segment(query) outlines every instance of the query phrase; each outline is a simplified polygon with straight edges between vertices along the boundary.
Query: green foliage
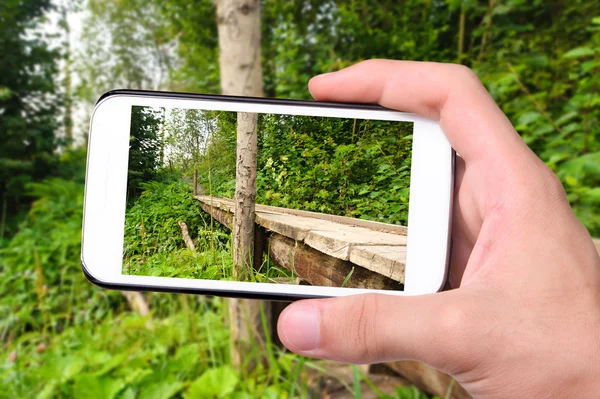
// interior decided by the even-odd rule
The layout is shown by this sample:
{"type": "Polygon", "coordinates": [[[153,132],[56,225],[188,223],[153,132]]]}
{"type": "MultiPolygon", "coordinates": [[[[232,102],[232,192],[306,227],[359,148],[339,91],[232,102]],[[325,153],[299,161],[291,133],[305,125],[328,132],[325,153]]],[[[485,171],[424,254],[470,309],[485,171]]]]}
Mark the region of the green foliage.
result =
{"type": "Polygon", "coordinates": [[[29,0],[25,1],[5,0],[0,5],[0,52],[2,59],[0,66],[0,239],[15,234],[19,218],[12,218],[27,210],[31,198],[27,196],[25,187],[28,183],[38,181],[51,174],[56,162],[53,153],[59,144],[55,135],[60,102],[55,82],[59,52],[50,48],[46,37],[36,29],[46,11],[51,7],[50,0],[29,0]]]}
{"type": "Polygon", "coordinates": [[[443,1],[435,0],[431,1],[415,0],[395,1],[365,0],[289,1],[265,0],[263,6],[263,65],[266,95],[286,98],[310,98],[305,83],[316,74],[337,70],[362,60],[373,58],[384,58],[414,60],[455,60],[453,40],[458,29],[452,18],[452,13],[443,1]]]}
{"type": "MultiPolygon", "coordinates": [[[[266,114],[259,116],[259,138],[257,184],[257,201],[265,204],[361,218],[391,223],[407,224],[410,175],[412,125],[396,122],[266,114]]],[[[209,144],[208,153],[198,164],[200,181],[214,195],[233,197],[235,185],[235,113],[221,112],[214,137],[209,144]],[[206,168],[210,168],[211,182],[207,181],[209,177],[206,168]]]]}
{"type": "Polygon", "coordinates": [[[139,195],[141,190],[141,184],[154,179],[160,163],[164,157],[164,147],[160,123],[164,114],[164,109],[155,110],[149,107],[144,107],[132,106],[130,137],[129,141],[127,194],[129,198],[133,198],[139,195]]]}
{"type": "Polygon", "coordinates": [[[486,37],[489,46],[480,46],[478,60],[473,62],[473,66],[496,100],[513,123],[525,141],[560,178],[576,214],[594,236],[600,236],[600,204],[595,190],[600,184],[598,171],[600,147],[600,94],[600,24],[594,16],[597,8],[590,2],[582,1],[566,2],[555,5],[540,2],[523,7],[522,2],[510,1],[503,5],[499,4],[486,12],[489,17],[485,26],[473,33],[474,37],[486,37]]]}
{"type": "Polygon", "coordinates": [[[395,122],[312,117],[292,117],[284,115],[264,115],[260,123],[259,169],[257,180],[257,195],[259,202],[291,208],[298,208],[326,213],[357,217],[391,223],[407,224],[412,136],[412,125],[395,122]]]}
{"type": "Polygon", "coordinates": [[[32,330],[47,332],[60,332],[68,325],[101,319],[111,310],[101,305],[105,302],[119,307],[119,297],[113,293],[102,293],[87,283],[82,275],[79,263],[81,243],[81,226],[83,203],[83,186],[79,183],[58,179],[54,179],[41,183],[30,183],[30,194],[39,198],[33,205],[28,217],[22,224],[19,232],[12,239],[7,248],[0,251],[0,329],[4,340],[18,339],[27,341],[27,332],[32,330]]]}
{"type": "MultiPolygon", "coordinates": [[[[199,296],[177,296],[155,293],[146,295],[153,314],[144,317],[128,312],[123,296],[119,292],[100,290],[86,281],[79,267],[80,241],[83,185],[77,182],[55,179],[31,186],[31,195],[38,197],[20,231],[0,253],[0,330],[3,346],[0,352],[0,397],[21,398],[87,397],[144,398],[197,397],[198,392],[215,397],[280,397],[296,383],[301,371],[292,367],[298,357],[273,349],[272,365],[259,365],[254,371],[238,374],[234,380],[229,374],[229,331],[224,324],[222,301],[199,296]],[[200,383],[217,379],[219,384],[203,388],[200,383]]],[[[194,206],[188,186],[183,183],[151,182],[138,200],[150,206],[149,213],[161,214],[171,223],[179,216],[194,216],[185,220],[192,226],[201,226],[200,211],[188,211],[194,206]],[[174,210],[164,210],[164,202],[169,203],[174,210]],[[152,208],[159,196],[163,204],[152,208]]],[[[180,233],[172,223],[158,224],[149,233],[180,239],[180,233]]],[[[263,347],[256,347],[245,356],[245,362],[260,363],[263,358],[263,347]]],[[[217,236],[216,242],[226,245],[228,237],[217,236]]],[[[299,386],[295,390],[305,396],[307,387],[299,386]]],[[[230,253],[215,247],[230,259],[230,253]]]]}
{"type": "Polygon", "coordinates": [[[229,365],[210,369],[205,372],[195,381],[191,385],[184,396],[185,399],[202,398],[223,398],[227,397],[233,393],[239,381],[238,372],[229,365]]]}
{"type": "Polygon", "coordinates": [[[199,319],[186,313],[173,313],[169,318],[157,318],[123,314],[116,319],[110,316],[106,317],[96,325],[89,323],[68,328],[61,334],[46,340],[36,334],[31,337],[45,343],[42,350],[39,344],[21,344],[15,348],[16,360],[12,362],[4,360],[0,373],[0,382],[7,390],[6,397],[34,398],[38,392],[43,397],[105,398],[112,397],[163,398],[178,397],[195,379],[219,365],[226,357],[228,342],[228,333],[219,314],[220,306],[217,302],[196,301],[194,309],[203,311],[203,322],[197,325],[199,319]]]}
{"type": "Polygon", "coordinates": [[[198,171],[198,179],[202,184],[207,194],[232,198],[235,191],[235,170],[236,148],[237,112],[219,112],[212,115],[216,120],[216,129],[212,133],[205,156],[201,157],[195,166],[198,171]]]}
{"type": "Polygon", "coordinates": [[[185,58],[180,56],[181,63],[179,67],[171,68],[169,72],[171,84],[174,90],[183,90],[195,92],[218,94],[220,90],[218,63],[218,43],[217,24],[214,5],[213,1],[175,0],[167,0],[160,3],[157,7],[156,15],[160,15],[166,23],[169,34],[173,37],[178,37],[177,54],[186,54],[185,58]]]}
{"type": "MultiPolygon", "coordinates": [[[[143,89],[153,89],[168,88],[167,79],[171,65],[175,63],[172,53],[176,35],[158,14],[158,3],[139,0],[120,1],[89,0],[85,2],[85,12],[82,23],[81,46],[75,55],[73,69],[80,81],[76,87],[76,98],[93,103],[102,93],[118,88],[143,89]]],[[[71,0],[76,2],[81,0],[71,0]]]]}
{"type": "Polygon", "coordinates": [[[193,199],[191,186],[182,181],[176,181],[169,183],[152,181],[142,184],[144,191],[140,196],[128,209],[126,213],[124,254],[126,259],[135,255],[139,255],[144,259],[160,252],[167,252],[184,247],[184,244],[178,222],[186,223],[192,237],[197,237],[209,223],[207,217],[200,207],[199,202],[193,199]]]}
{"type": "MultiPolygon", "coordinates": [[[[192,198],[192,186],[180,180],[174,182],[154,181],[141,184],[144,190],[140,197],[131,202],[126,214],[124,245],[124,259],[123,272],[127,274],[217,280],[233,280],[233,258],[230,251],[231,243],[230,232],[222,225],[213,223],[208,215],[201,208],[198,201],[192,198]],[[187,249],[183,240],[179,222],[185,223],[196,246],[195,250],[187,249]]],[[[276,277],[289,277],[289,272],[276,267],[266,258],[264,264],[252,277],[256,281],[264,282],[276,277]]]]}

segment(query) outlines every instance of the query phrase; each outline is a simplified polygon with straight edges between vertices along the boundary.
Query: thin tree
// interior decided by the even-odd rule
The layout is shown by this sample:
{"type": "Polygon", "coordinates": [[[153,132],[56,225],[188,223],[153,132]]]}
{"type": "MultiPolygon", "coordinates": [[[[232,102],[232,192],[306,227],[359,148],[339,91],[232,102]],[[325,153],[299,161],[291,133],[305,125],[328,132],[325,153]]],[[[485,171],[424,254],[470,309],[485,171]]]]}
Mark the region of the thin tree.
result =
{"type": "MultiPolygon", "coordinates": [[[[260,5],[258,0],[216,0],[219,44],[219,59],[221,90],[222,94],[250,96],[263,96],[260,38],[261,34],[260,23],[260,5]]],[[[257,114],[239,112],[237,120],[235,214],[233,228],[234,256],[234,275],[239,279],[246,279],[250,274],[253,266],[255,217],[257,132],[257,114]]],[[[256,301],[230,299],[231,355],[232,365],[240,367],[242,355],[250,342],[262,339],[261,332],[260,303],[256,301]]]]}

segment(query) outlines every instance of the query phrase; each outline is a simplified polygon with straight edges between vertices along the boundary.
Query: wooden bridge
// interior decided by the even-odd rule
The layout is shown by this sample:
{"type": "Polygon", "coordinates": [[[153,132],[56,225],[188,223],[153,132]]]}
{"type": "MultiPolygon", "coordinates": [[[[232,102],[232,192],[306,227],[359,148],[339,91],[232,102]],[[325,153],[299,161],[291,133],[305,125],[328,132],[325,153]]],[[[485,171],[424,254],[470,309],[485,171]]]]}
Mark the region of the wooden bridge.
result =
{"type": "MultiPolygon", "coordinates": [[[[402,289],[406,259],[407,227],[351,218],[256,204],[256,228],[254,259],[262,260],[262,253],[267,253],[276,264],[289,270],[302,282],[321,286],[342,286],[347,276],[352,275],[343,286],[379,289],[402,289]]],[[[202,209],[228,228],[232,227],[234,203],[232,199],[195,195],[202,209]]]]}

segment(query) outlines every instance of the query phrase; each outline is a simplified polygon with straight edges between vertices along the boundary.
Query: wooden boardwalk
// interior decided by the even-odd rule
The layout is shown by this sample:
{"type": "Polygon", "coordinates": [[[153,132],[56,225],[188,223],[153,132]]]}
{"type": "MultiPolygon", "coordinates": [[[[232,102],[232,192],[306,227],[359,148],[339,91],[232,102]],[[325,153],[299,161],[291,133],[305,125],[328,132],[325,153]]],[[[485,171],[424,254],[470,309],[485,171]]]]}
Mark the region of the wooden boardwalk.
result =
{"type": "MultiPolygon", "coordinates": [[[[352,273],[345,286],[381,289],[402,289],[406,259],[406,227],[351,218],[256,204],[256,213],[257,235],[255,241],[255,258],[261,259],[261,252],[267,253],[276,264],[293,271],[296,276],[308,284],[330,286],[341,286],[347,276],[352,273]]],[[[225,226],[231,228],[233,217],[233,199],[197,195],[193,198],[198,199],[203,210],[225,226]]]]}

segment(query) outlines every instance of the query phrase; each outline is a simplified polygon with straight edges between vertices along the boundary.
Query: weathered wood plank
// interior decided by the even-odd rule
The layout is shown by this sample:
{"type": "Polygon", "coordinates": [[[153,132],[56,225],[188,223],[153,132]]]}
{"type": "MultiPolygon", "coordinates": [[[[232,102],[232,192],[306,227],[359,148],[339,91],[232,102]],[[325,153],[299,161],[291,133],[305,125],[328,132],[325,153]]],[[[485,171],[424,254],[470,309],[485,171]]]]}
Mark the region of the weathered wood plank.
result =
{"type": "MultiPolygon", "coordinates": [[[[348,217],[301,210],[292,209],[266,205],[256,204],[256,211],[293,215],[297,216],[308,217],[315,219],[329,221],[344,225],[362,227],[392,234],[407,235],[407,226],[395,225],[379,222],[348,217]]],[[[229,208],[233,206],[232,200],[227,198],[199,195],[194,197],[201,202],[206,202],[218,200],[220,206],[229,208]]]]}
{"type": "Polygon", "coordinates": [[[219,222],[230,229],[232,228],[233,218],[233,213],[222,209],[218,207],[218,203],[215,203],[213,207],[210,205],[200,201],[200,205],[203,210],[214,218],[219,222]]]}
{"type": "MultiPolygon", "coordinates": [[[[314,229],[310,231],[304,240],[305,244],[329,255],[345,260],[350,260],[350,250],[352,246],[361,245],[383,246],[387,245],[406,246],[406,237],[398,235],[369,230],[364,228],[347,226],[345,229],[327,230],[321,230],[316,223],[314,229]]],[[[370,269],[370,264],[362,264],[360,265],[370,269]]]]}
{"type": "Polygon", "coordinates": [[[353,246],[350,251],[350,256],[349,260],[353,263],[358,264],[368,264],[372,266],[371,270],[394,280],[404,283],[406,260],[406,246],[353,246]]]}
{"type": "Polygon", "coordinates": [[[349,262],[320,253],[299,242],[276,233],[272,233],[269,238],[269,255],[274,262],[292,272],[311,285],[341,287],[345,279],[350,275],[344,287],[357,288],[402,290],[402,285],[396,281],[353,264],[349,262]]]}

